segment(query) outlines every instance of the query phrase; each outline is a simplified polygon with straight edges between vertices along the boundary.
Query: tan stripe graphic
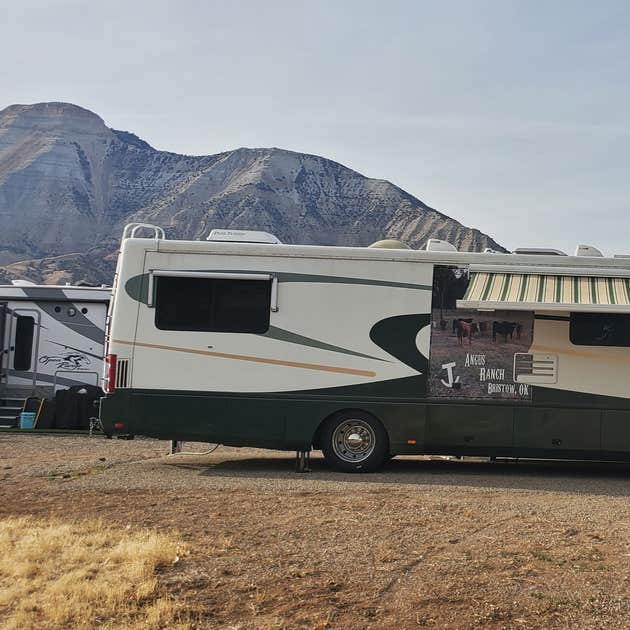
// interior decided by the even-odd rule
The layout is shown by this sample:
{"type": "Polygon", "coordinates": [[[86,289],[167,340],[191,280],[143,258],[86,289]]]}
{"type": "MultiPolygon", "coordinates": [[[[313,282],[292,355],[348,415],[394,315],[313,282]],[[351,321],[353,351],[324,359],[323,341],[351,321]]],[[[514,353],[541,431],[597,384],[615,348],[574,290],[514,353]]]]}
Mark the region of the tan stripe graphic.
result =
{"type": "Polygon", "coordinates": [[[376,373],[372,371],[347,368],[317,364],[313,364],[250,356],[185,348],[175,347],[158,344],[154,344],[113,339],[111,343],[118,343],[133,346],[155,349],[159,349],[198,355],[261,363],[280,366],[314,370],[353,375],[371,377],[375,377],[376,373]]]}
{"type": "Polygon", "coordinates": [[[539,286],[542,278],[540,275],[533,275],[529,276],[530,280],[528,284],[526,295],[524,301],[529,302],[538,302],[539,286]]]}
{"type": "Polygon", "coordinates": [[[513,275],[511,278],[509,291],[506,297],[507,301],[512,302],[517,302],[524,276],[520,275],[513,275]]]}
{"type": "Polygon", "coordinates": [[[581,290],[580,297],[581,303],[590,304],[596,303],[593,298],[593,278],[589,276],[581,277],[582,285],[585,290],[581,290]]]}
{"type": "Polygon", "coordinates": [[[477,273],[472,275],[472,279],[466,292],[464,299],[472,299],[468,296],[476,295],[483,285],[482,280],[482,276],[486,275],[477,273]],[[481,287],[478,289],[478,285],[481,287]]]}
{"type": "Polygon", "coordinates": [[[550,276],[546,276],[546,280],[544,289],[543,300],[541,300],[545,303],[556,303],[556,297],[557,287],[556,282],[557,280],[555,276],[548,275],[550,276]]]}

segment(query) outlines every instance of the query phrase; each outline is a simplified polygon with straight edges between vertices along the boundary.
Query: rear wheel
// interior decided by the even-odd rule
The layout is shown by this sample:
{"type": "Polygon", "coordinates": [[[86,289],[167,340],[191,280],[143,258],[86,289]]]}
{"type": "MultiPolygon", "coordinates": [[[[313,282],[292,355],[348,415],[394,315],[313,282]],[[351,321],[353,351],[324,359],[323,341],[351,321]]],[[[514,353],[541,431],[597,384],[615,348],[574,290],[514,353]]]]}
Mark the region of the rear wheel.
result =
{"type": "Polygon", "coordinates": [[[380,421],[369,414],[359,411],[339,413],[329,419],[324,426],[321,438],[321,447],[327,462],[334,468],[346,472],[371,472],[380,468],[388,457],[389,449],[389,442],[387,434],[380,421]]]}

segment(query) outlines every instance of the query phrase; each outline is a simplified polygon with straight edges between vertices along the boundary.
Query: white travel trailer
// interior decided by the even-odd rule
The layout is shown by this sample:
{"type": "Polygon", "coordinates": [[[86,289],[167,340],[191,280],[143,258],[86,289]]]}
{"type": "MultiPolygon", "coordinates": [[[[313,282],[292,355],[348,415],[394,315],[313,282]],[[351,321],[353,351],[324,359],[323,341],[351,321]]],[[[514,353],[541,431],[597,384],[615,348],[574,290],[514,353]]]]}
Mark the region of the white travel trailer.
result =
{"type": "Polygon", "coordinates": [[[112,288],[98,287],[40,285],[24,281],[15,281],[10,285],[0,286],[0,346],[1,350],[0,371],[0,427],[15,426],[26,399],[30,397],[49,398],[59,389],[81,384],[100,385],[103,368],[105,320],[112,288]]]}
{"type": "Polygon", "coordinates": [[[416,252],[386,241],[378,248],[356,248],[284,245],[273,239],[186,241],[166,240],[158,227],[153,238],[124,238],[119,256],[108,333],[107,394],[101,405],[101,420],[107,432],[305,451],[320,447],[330,464],[342,470],[374,470],[390,456],[401,454],[438,454],[630,461],[630,263],[625,258],[605,258],[593,248],[580,248],[573,257],[551,250],[518,250],[513,254],[459,252],[443,241],[430,241],[426,250],[416,252]]]}

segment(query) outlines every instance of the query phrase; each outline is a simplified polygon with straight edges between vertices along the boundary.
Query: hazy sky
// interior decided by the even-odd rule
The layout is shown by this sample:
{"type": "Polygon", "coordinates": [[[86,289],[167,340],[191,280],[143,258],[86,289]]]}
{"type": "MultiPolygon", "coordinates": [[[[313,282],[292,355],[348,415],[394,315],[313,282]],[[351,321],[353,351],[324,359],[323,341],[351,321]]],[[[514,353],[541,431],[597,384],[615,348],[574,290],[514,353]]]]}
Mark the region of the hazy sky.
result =
{"type": "Polygon", "coordinates": [[[191,154],[210,154],[238,147],[275,146],[329,157],[371,177],[388,179],[438,209],[493,236],[505,246],[552,246],[572,250],[578,242],[593,244],[609,253],[630,251],[630,1],[588,1],[364,1],[142,1],[0,0],[0,105],[57,100],[69,101],[96,111],[111,127],[132,131],[157,148],[191,154]]]}

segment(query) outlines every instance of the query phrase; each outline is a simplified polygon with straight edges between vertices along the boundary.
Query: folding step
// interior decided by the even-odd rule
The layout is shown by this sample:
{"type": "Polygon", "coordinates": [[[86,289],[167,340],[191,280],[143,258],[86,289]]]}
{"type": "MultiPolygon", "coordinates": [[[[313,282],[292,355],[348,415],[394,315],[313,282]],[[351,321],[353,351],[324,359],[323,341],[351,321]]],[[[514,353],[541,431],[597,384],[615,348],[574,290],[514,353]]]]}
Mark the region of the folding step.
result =
{"type": "Polygon", "coordinates": [[[0,397],[0,428],[14,428],[19,426],[20,422],[20,414],[24,408],[26,399],[13,396],[8,397],[0,397]]]}
{"type": "Polygon", "coordinates": [[[5,407],[15,407],[21,409],[23,408],[25,402],[25,398],[18,398],[10,397],[4,398],[0,397],[0,408],[5,407]]]}

